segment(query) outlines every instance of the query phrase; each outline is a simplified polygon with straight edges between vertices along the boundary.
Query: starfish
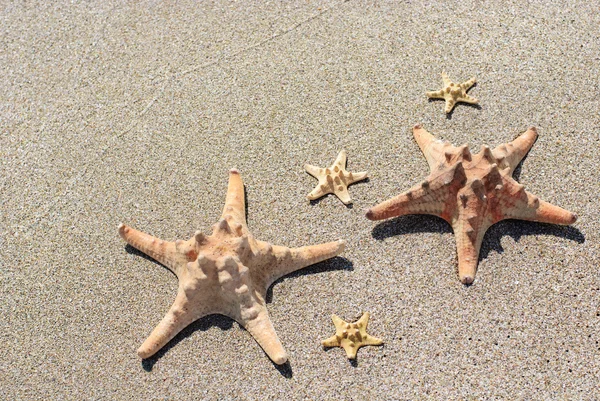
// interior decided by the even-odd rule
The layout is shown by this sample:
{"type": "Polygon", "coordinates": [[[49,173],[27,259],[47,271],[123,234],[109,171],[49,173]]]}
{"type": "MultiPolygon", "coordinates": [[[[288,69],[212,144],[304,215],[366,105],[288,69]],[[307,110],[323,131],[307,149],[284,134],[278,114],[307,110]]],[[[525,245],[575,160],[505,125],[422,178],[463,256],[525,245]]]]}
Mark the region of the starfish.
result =
{"type": "Polygon", "coordinates": [[[441,99],[445,99],[445,113],[450,113],[457,102],[464,102],[472,104],[477,104],[478,100],[470,96],[466,93],[476,82],[475,78],[472,78],[465,82],[458,84],[451,81],[444,71],[442,73],[442,77],[444,85],[444,88],[438,91],[427,92],[426,95],[430,98],[441,99]]]}
{"type": "Polygon", "coordinates": [[[355,359],[359,348],[368,345],[379,345],[384,344],[382,340],[367,334],[366,331],[370,314],[366,311],[356,323],[348,323],[343,320],[334,314],[332,317],[333,322],[336,328],[336,334],[329,338],[321,342],[324,347],[343,347],[349,359],[355,359]]]}
{"type": "Polygon", "coordinates": [[[274,281],[292,272],[333,257],[341,253],[345,245],[343,240],[318,245],[290,248],[274,245],[255,239],[246,226],[244,187],[240,174],[235,168],[229,171],[229,181],[224,210],[221,218],[213,227],[212,234],[207,236],[199,231],[188,241],[167,242],[124,225],[119,225],[119,234],[127,243],[166,266],[178,277],[179,285],[174,304],[138,350],[140,358],[148,358],[157,352],[185,327],[203,316],[218,313],[234,319],[250,333],[274,363],[283,365],[287,360],[287,356],[269,318],[265,303],[266,291],[274,281]]]}
{"type": "Polygon", "coordinates": [[[332,192],[346,205],[352,203],[347,187],[351,184],[367,178],[367,172],[353,173],[346,171],[347,154],[343,149],[338,155],[334,163],[328,168],[323,169],[306,163],[304,167],[307,172],[319,180],[317,187],[306,197],[310,200],[314,200],[332,192]]]}
{"type": "Polygon", "coordinates": [[[527,192],[522,185],[512,178],[514,170],[533,145],[538,135],[535,128],[531,128],[511,142],[499,146],[492,150],[484,145],[479,153],[472,155],[466,144],[456,148],[446,141],[438,140],[419,125],[413,127],[413,134],[430,167],[430,175],[420,184],[403,193],[368,210],[365,216],[373,221],[409,214],[429,214],[438,216],[450,223],[456,236],[459,279],[465,284],[471,284],[475,277],[481,244],[486,230],[495,223],[505,219],[517,219],[556,224],[569,225],[576,221],[578,215],[546,202],[527,192]]]}

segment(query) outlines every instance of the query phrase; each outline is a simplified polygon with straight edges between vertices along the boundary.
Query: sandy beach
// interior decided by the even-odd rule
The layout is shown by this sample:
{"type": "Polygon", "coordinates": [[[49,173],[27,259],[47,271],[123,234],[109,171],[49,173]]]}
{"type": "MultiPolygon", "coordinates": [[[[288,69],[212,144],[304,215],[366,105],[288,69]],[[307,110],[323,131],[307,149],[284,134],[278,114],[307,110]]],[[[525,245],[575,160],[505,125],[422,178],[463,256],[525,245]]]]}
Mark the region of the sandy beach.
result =
{"type": "Polygon", "coordinates": [[[600,15],[597,2],[372,2],[348,1],[241,2],[216,0],[211,2],[4,2],[0,7],[0,204],[0,398],[13,400],[86,399],[206,399],[564,400],[600,399],[600,178],[600,15]],[[345,239],[347,248],[341,255],[278,279],[267,293],[267,310],[290,361],[283,366],[274,365],[249,333],[228,317],[213,314],[195,321],[152,357],[142,361],[135,352],[174,302],[178,280],[167,268],[125,244],[116,231],[121,222],[168,241],[190,238],[197,229],[208,235],[222,213],[230,168],[238,168],[245,185],[249,229],[260,240],[293,247],[345,239]],[[540,136],[513,176],[531,193],[580,217],[571,227],[506,219],[490,228],[484,238],[475,283],[467,287],[458,280],[455,236],[449,223],[435,216],[413,215],[376,222],[365,219],[365,210],[416,185],[429,174],[429,167],[411,132],[415,123],[454,145],[469,144],[473,152],[508,142],[534,125],[540,136]],[[349,172],[369,171],[369,179],[350,186],[351,207],[332,195],[310,202],[306,197],[318,183],[302,165],[329,166],[343,148],[347,151],[349,172]],[[348,360],[342,348],[323,349],[320,341],[335,334],[331,314],[352,322],[369,311],[369,333],[384,340],[384,346],[360,348],[355,363],[348,360]],[[469,94],[479,99],[479,106],[460,103],[446,116],[443,100],[429,100],[424,93],[442,88],[442,70],[457,82],[478,78],[469,94]]]}

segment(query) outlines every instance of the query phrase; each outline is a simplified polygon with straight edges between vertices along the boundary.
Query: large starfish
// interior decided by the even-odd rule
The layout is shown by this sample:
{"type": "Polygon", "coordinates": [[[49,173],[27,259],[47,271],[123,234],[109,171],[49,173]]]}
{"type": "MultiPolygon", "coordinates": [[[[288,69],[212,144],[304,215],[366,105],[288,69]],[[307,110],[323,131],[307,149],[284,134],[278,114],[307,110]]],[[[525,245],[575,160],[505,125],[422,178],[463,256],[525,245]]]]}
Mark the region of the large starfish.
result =
{"type": "Polygon", "coordinates": [[[481,244],[486,230],[496,222],[506,219],[517,219],[565,225],[573,224],[577,218],[575,214],[543,201],[526,191],[522,185],[512,178],[513,171],[533,145],[538,135],[535,128],[531,128],[511,142],[499,146],[492,150],[484,145],[479,153],[472,155],[466,144],[456,148],[446,141],[438,140],[417,124],[413,129],[414,138],[423,152],[431,170],[430,175],[420,184],[403,193],[368,210],[366,216],[373,221],[409,214],[430,214],[438,216],[450,223],[456,237],[458,257],[458,271],[460,280],[466,284],[472,283],[475,277],[481,244]]]}
{"type": "Polygon", "coordinates": [[[328,168],[321,168],[308,164],[304,165],[306,171],[311,175],[319,180],[319,183],[307,197],[310,200],[314,200],[332,192],[346,205],[352,203],[352,201],[347,188],[349,185],[367,178],[367,172],[354,173],[346,171],[347,156],[345,150],[341,150],[333,164],[328,168]]]}
{"type": "Polygon", "coordinates": [[[166,266],[178,277],[179,285],[175,302],[162,320],[138,350],[138,356],[148,358],[160,349],[185,327],[203,316],[218,313],[234,319],[252,335],[274,363],[283,365],[287,360],[287,355],[271,323],[265,304],[266,291],[274,281],[292,272],[338,255],[344,248],[344,240],[317,245],[294,248],[274,245],[255,239],[246,226],[244,187],[238,171],[233,168],[229,174],[229,181],[224,210],[221,219],[214,225],[212,234],[207,236],[198,231],[187,241],[166,242],[122,224],[118,228],[121,237],[129,244],[166,266]]]}
{"type": "Polygon", "coordinates": [[[438,91],[427,92],[426,94],[429,98],[440,99],[445,99],[445,113],[450,113],[457,102],[463,102],[477,105],[478,101],[476,98],[470,96],[466,93],[476,82],[475,78],[472,78],[462,83],[458,84],[451,81],[445,72],[442,72],[442,76],[444,88],[438,91]]]}

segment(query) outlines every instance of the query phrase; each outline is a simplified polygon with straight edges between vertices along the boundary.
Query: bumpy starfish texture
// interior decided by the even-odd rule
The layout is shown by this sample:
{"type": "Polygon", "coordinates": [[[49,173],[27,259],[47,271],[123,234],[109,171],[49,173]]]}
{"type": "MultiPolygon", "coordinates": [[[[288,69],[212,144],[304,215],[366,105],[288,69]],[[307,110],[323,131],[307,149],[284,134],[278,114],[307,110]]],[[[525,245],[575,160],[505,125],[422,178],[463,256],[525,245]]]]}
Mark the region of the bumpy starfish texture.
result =
{"type": "Polygon", "coordinates": [[[514,170],[533,145],[538,135],[535,128],[531,128],[511,142],[499,146],[492,150],[484,145],[479,153],[472,155],[466,144],[456,148],[446,141],[438,140],[417,124],[413,129],[413,134],[430,167],[431,173],[423,182],[407,191],[368,210],[366,216],[373,221],[410,214],[429,214],[439,216],[451,224],[456,238],[458,258],[458,271],[460,280],[466,284],[472,283],[475,277],[481,244],[486,230],[496,222],[506,219],[517,219],[556,224],[567,225],[574,223],[577,218],[576,214],[550,204],[527,192],[522,185],[512,178],[514,170]]]}
{"type": "Polygon", "coordinates": [[[477,104],[478,100],[470,96],[466,93],[476,82],[475,78],[472,78],[465,82],[458,84],[451,81],[448,77],[445,72],[442,72],[442,76],[444,88],[438,91],[430,91],[425,94],[430,98],[441,99],[445,99],[445,113],[450,113],[457,102],[463,102],[473,104],[477,104]]]}
{"type": "Polygon", "coordinates": [[[178,277],[179,285],[175,302],[162,320],[138,350],[138,356],[148,358],[157,352],[185,327],[203,316],[218,313],[234,319],[252,335],[274,363],[283,365],[287,360],[287,355],[271,323],[265,304],[266,291],[274,281],[292,272],[338,255],[344,248],[344,240],[317,245],[294,248],[274,245],[255,239],[246,226],[244,187],[238,171],[234,169],[230,171],[228,189],[224,210],[221,218],[213,227],[212,234],[207,236],[198,230],[190,240],[170,242],[161,240],[122,224],[119,228],[119,233],[126,242],[169,268],[178,277]]]}
{"type": "Polygon", "coordinates": [[[367,334],[366,330],[368,325],[369,313],[365,312],[357,322],[353,323],[346,322],[334,314],[332,317],[333,322],[336,328],[336,334],[329,338],[321,342],[324,347],[343,347],[349,359],[355,359],[359,348],[368,345],[379,345],[384,344],[382,340],[367,334]]]}
{"type": "Polygon", "coordinates": [[[344,204],[348,204],[352,203],[347,187],[351,184],[367,178],[367,172],[353,173],[346,171],[347,154],[343,149],[338,155],[334,163],[328,168],[320,168],[306,163],[304,167],[307,172],[320,181],[315,188],[307,197],[311,201],[333,192],[344,204]]]}

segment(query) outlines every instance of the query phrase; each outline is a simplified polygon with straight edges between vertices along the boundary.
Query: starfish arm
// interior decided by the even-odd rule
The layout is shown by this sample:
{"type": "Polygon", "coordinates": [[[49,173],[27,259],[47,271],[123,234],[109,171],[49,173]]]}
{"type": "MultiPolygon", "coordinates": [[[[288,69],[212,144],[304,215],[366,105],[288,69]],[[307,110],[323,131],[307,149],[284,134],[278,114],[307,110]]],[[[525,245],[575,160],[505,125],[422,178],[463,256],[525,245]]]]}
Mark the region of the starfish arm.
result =
{"type": "Polygon", "coordinates": [[[524,220],[528,220],[545,223],[568,225],[575,223],[578,217],[576,214],[544,201],[540,200],[539,205],[533,212],[526,211],[528,212],[520,214],[518,212],[515,217],[516,218],[524,220]]]}
{"type": "Polygon", "coordinates": [[[181,258],[183,257],[177,251],[175,243],[162,240],[140,231],[134,229],[121,223],[118,230],[121,237],[130,245],[159,262],[168,268],[174,273],[178,274],[178,267],[181,263],[187,261],[181,258]]]}
{"type": "Polygon", "coordinates": [[[239,171],[236,169],[231,169],[229,173],[229,181],[225,204],[222,215],[222,219],[225,219],[228,215],[232,217],[234,221],[240,224],[245,228],[246,227],[245,204],[244,186],[239,171]]]}
{"type": "Polygon", "coordinates": [[[145,359],[153,355],[165,345],[183,329],[197,319],[205,315],[207,313],[199,313],[192,308],[186,296],[184,291],[180,289],[174,303],[165,316],[140,347],[137,352],[140,357],[145,359]]]}
{"type": "Polygon", "coordinates": [[[475,231],[469,226],[460,222],[456,222],[453,226],[457,248],[458,260],[458,272],[460,281],[464,284],[471,284],[474,280],[477,269],[481,244],[485,230],[477,230],[475,231]]]}
{"type": "Polygon", "coordinates": [[[426,152],[430,147],[437,139],[431,134],[427,131],[419,124],[418,124],[413,127],[413,135],[415,140],[419,146],[426,158],[428,157],[426,152]]]}
{"type": "Polygon", "coordinates": [[[450,113],[454,107],[456,103],[454,99],[448,98],[446,99],[445,108],[445,113],[450,113]]]}
{"type": "Polygon", "coordinates": [[[506,144],[503,144],[495,148],[492,152],[493,156],[497,159],[498,168],[502,169],[509,168],[508,176],[511,176],[517,166],[525,156],[536,141],[538,134],[535,127],[531,127],[524,133],[511,142],[506,144]]]}
{"type": "Polygon", "coordinates": [[[411,214],[430,214],[440,216],[444,208],[443,199],[434,198],[429,192],[421,187],[413,187],[412,189],[377,205],[371,208],[366,211],[366,217],[370,220],[381,220],[411,214]]]}
{"type": "Polygon", "coordinates": [[[321,173],[321,168],[309,164],[305,164],[304,167],[307,173],[308,173],[313,176],[313,177],[318,178],[321,173]]]}
{"type": "Polygon", "coordinates": [[[413,136],[423,153],[427,161],[432,172],[437,169],[440,164],[445,161],[445,153],[454,153],[457,149],[447,142],[438,139],[428,132],[419,124],[418,124],[413,127],[413,136]]]}
{"type": "Polygon", "coordinates": [[[357,346],[351,342],[349,341],[345,341],[341,344],[347,354],[347,358],[352,360],[356,359],[357,353],[359,346],[357,346]]]}
{"type": "Polygon", "coordinates": [[[362,172],[354,173],[348,172],[344,175],[346,180],[348,186],[349,185],[367,178],[368,172],[362,172]]]}
{"type": "Polygon", "coordinates": [[[323,184],[319,183],[306,197],[310,200],[314,200],[319,198],[327,194],[331,193],[331,190],[329,186],[325,184],[323,184]]]}
{"type": "Polygon", "coordinates": [[[371,220],[381,220],[393,217],[411,214],[427,214],[439,216],[450,222],[452,210],[455,206],[455,203],[449,203],[448,199],[457,199],[450,194],[455,194],[466,179],[464,168],[459,161],[452,168],[433,178],[429,178],[408,191],[375,206],[366,212],[366,217],[371,220]]]}
{"type": "Polygon", "coordinates": [[[333,242],[296,248],[289,248],[282,246],[271,246],[271,253],[274,257],[274,261],[271,265],[269,271],[269,277],[266,288],[268,288],[273,282],[282,277],[295,271],[322,261],[329,259],[338,255],[344,250],[345,244],[344,240],[339,240],[333,242]]]}
{"type": "Polygon", "coordinates": [[[339,188],[335,191],[336,196],[345,204],[347,205],[352,203],[352,200],[348,191],[347,187],[342,187],[341,191],[339,188]]]}
{"type": "Polygon", "coordinates": [[[242,324],[246,330],[250,333],[273,362],[279,365],[284,364],[287,360],[287,355],[279,339],[269,318],[266,308],[263,305],[257,316],[253,319],[243,322],[242,324]]]}
{"type": "Polygon", "coordinates": [[[430,98],[437,99],[444,99],[444,92],[443,90],[439,90],[437,91],[430,91],[426,92],[426,96],[430,98]]]}
{"type": "Polygon", "coordinates": [[[331,317],[335,327],[337,328],[341,327],[346,324],[346,322],[335,314],[334,315],[333,313],[331,317]]]}
{"type": "Polygon", "coordinates": [[[442,72],[441,74],[442,76],[444,87],[449,86],[452,82],[448,76],[445,72],[442,72]]]}
{"type": "Polygon", "coordinates": [[[474,281],[477,269],[481,244],[486,231],[495,222],[493,216],[487,212],[491,207],[490,202],[495,202],[496,198],[497,192],[485,195],[485,184],[480,180],[476,179],[460,192],[459,200],[460,205],[457,209],[451,223],[455,236],[458,258],[458,272],[460,281],[464,284],[470,284],[474,281]]]}
{"type": "Polygon", "coordinates": [[[479,100],[467,94],[464,95],[459,98],[459,101],[471,104],[477,104],[479,100]]]}
{"type": "Polygon", "coordinates": [[[381,345],[383,344],[383,340],[378,338],[371,335],[366,335],[363,337],[363,341],[365,345],[381,345]]]}
{"type": "Polygon", "coordinates": [[[356,322],[359,326],[360,327],[364,327],[365,331],[368,325],[368,321],[370,316],[369,312],[364,312],[360,319],[356,322]]]}
{"type": "Polygon", "coordinates": [[[325,347],[336,347],[341,345],[339,341],[339,338],[335,335],[332,336],[320,342],[325,347]]]}
{"type": "Polygon", "coordinates": [[[346,167],[347,159],[347,155],[345,150],[341,150],[338,155],[332,167],[337,165],[338,166],[342,169],[343,169],[346,167]]]}
{"type": "Polygon", "coordinates": [[[465,91],[471,88],[476,82],[476,78],[474,77],[461,84],[465,91]]]}
{"type": "Polygon", "coordinates": [[[515,219],[554,224],[564,225],[568,225],[572,224],[576,221],[578,216],[576,214],[544,201],[525,191],[527,198],[518,200],[513,207],[505,208],[502,218],[507,219],[515,219]]]}

